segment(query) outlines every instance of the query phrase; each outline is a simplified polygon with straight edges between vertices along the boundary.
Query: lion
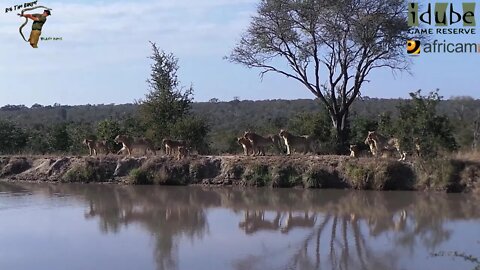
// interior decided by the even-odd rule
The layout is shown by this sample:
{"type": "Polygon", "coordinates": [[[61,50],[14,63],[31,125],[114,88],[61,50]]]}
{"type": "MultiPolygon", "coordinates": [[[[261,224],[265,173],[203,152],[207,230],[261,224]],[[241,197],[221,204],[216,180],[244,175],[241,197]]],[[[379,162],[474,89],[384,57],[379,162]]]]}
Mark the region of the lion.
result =
{"type": "Polygon", "coordinates": [[[117,143],[122,143],[122,149],[117,152],[117,154],[120,154],[126,150],[128,154],[129,157],[135,148],[139,149],[143,149],[144,153],[144,155],[147,155],[147,150],[151,151],[155,156],[157,154],[156,153],[153,142],[151,140],[144,138],[134,138],[130,136],[124,135],[119,135],[113,140],[117,143]]]}
{"type": "Polygon", "coordinates": [[[183,146],[179,146],[177,149],[177,160],[180,160],[187,157],[189,155],[189,151],[187,147],[183,146]]]}
{"type": "Polygon", "coordinates": [[[284,141],[287,148],[287,155],[291,155],[292,150],[294,150],[298,151],[302,150],[304,154],[312,150],[311,145],[313,140],[313,136],[306,135],[302,136],[296,136],[292,134],[285,130],[281,130],[279,134],[279,135],[284,141]]]}
{"type": "Polygon", "coordinates": [[[355,144],[354,145],[350,145],[350,153],[351,151],[350,157],[357,158],[361,157],[365,157],[369,156],[368,151],[364,149],[362,149],[359,145],[355,144]]]}
{"type": "Polygon", "coordinates": [[[252,144],[249,140],[244,137],[238,137],[237,140],[238,144],[242,146],[244,150],[244,155],[249,156],[251,154],[253,154],[253,148],[252,144]]]}
{"type": "Polygon", "coordinates": [[[245,131],[245,133],[243,137],[248,140],[249,140],[252,145],[253,152],[253,156],[258,155],[265,156],[265,150],[266,148],[271,146],[275,146],[274,141],[271,136],[264,137],[257,134],[257,133],[249,131],[245,131]]]}
{"type": "Polygon", "coordinates": [[[372,151],[372,155],[373,155],[377,157],[383,155],[383,152],[387,151],[395,150],[400,154],[400,158],[399,161],[403,161],[406,160],[406,152],[401,148],[400,141],[398,138],[393,137],[389,139],[379,134],[378,132],[374,131],[369,131],[367,136],[366,141],[373,141],[374,145],[374,151],[372,151]]]}
{"type": "Polygon", "coordinates": [[[165,151],[166,155],[175,155],[175,153],[178,153],[179,147],[185,147],[187,146],[185,141],[181,140],[174,140],[168,139],[164,139],[162,140],[162,144],[165,148],[165,151]]]}
{"type": "Polygon", "coordinates": [[[370,151],[372,155],[372,156],[376,157],[377,155],[377,151],[376,146],[374,140],[371,139],[367,137],[364,143],[369,146],[370,151]]]}
{"type": "Polygon", "coordinates": [[[243,137],[247,139],[251,142],[253,150],[253,156],[257,155],[265,155],[265,148],[274,145],[274,143],[271,137],[264,137],[257,134],[253,132],[247,131],[246,131],[243,137]]]}
{"type": "Polygon", "coordinates": [[[109,150],[108,143],[106,140],[98,141],[96,139],[92,138],[86,138],[83,140],[83,144],[87,146],[89,150],[89,154],[90,156],[94,155],[96,156],[98,154],[99,150],[103,152],[108,155],[110,151],[109,150]]]}

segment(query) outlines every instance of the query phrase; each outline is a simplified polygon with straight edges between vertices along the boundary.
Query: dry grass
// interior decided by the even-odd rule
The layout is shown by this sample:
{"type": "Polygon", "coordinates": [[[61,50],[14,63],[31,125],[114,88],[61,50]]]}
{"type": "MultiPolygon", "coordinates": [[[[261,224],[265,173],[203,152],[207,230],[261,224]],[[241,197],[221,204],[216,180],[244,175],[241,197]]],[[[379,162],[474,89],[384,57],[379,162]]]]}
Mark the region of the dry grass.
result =
{"type": "Polygon", "coordinates": [[[472,151],[462,151],[458,152],[455,154],[453,154],[453,158],[459,160],[469,161],[474,162],[480,162],[480,150],[475,150],[477,151],[470,150],[472,151]]]}

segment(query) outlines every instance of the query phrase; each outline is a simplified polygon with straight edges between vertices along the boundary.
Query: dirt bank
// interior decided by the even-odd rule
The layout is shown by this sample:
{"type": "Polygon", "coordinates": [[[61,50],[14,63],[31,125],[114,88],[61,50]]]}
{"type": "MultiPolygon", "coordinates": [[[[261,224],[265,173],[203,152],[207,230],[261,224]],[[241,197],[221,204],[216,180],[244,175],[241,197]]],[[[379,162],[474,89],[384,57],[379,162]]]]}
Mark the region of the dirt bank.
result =
{"type": "Polygon", "coordinates": [[[306,156],[300,155],[291,157],[283,156],[251,157],[235,156],[215,156],[193,157],[179,161],[166,157],[129,157],[112,156],[90,157],[69,157],[23,156],[0,157],[0,179],[14,181],[83,182],[81,183],[102,182],[130,184],[191,185],[221,185],[282,187],[325,188],[360,189],[365,190],[430,190],[452,192],[480,192],[480,162],[440,159],[431,161],[399,162],[395,160],[366,158],[355,159],[343,156],[306,156]]]}

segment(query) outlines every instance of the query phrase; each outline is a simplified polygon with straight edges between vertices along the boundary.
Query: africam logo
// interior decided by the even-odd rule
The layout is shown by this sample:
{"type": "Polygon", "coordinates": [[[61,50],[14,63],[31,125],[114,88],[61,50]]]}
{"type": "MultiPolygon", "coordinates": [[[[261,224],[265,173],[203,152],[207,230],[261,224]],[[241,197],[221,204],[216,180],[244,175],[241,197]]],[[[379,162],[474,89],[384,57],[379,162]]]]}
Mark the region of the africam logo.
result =
{"type": "Polygon", "coordinates": [[[421,42],[418,40],[408,40],[407,43],[407,53],[410,55],[416,55],[420,54],[421,48],[421,42]]]}

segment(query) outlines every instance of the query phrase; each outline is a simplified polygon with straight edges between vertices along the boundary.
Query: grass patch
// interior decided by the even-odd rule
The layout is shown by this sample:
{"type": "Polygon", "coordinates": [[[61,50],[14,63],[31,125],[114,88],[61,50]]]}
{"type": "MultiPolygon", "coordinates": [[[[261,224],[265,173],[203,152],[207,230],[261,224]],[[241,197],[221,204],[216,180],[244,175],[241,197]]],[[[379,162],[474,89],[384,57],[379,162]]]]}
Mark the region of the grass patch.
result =
{"type": "Polygon", "coordinates": [[[94,170],[91,166],[83,165],[77,165],[72,168],[65,173],[62,178],[63,183],[64,182],[75,183],[81,182],[79,183],[86,183],[94,181],[94,178],[96,178],[96,174],[94,170]]]}
{"type": "Polygon", "coordinates": [[[189,165],[187,164],[180,165],[170,164],[166,164],[160,168],[152,173],[153,177],[153,184],[168,185],[185,185],[189,184],[191,180],[190,176],[189,165]]]}
{"type": "Polygon", "coordinates": [[[86,161],[75,165],[64,174],[61,178],[61,182],[76,183],[104,182],[108,182],[112,178],[113,174],[105,164],[101,164],[98,162],[90,161],[86,161]]]}
{"type": "Polygon", "coordinates": [[[456,192],[461,192],[465,187],[461,180],[461,174],[467,164],[463,161],[451,160],[447,158],[434,158],[436,159],[420,160],[418,161],[415,167],[415,171],[418,178],[418,184],[420,189],[431,189],[439,191],[456,192]]]}
{"type": "Polygon", "coordinates": [[[346,165],[345,170],[345,174],[353,189],[365,190],[372,189],[372,184],[374,180],[375,172],[370,168],[366,166],[362,166],[358,164],[351,163],[346,165]]]}
{"type": "Polygon", "coordinates": [[[301,174],[298,173],[296,169],[291,166],[282,166],[274,169],[273,174],[272,172],[273,176],[272,186],[275,187],[291,187],[295,186],[302,185],[302,178],[301,174]]]}
{"type": "Polygon", "coordinates": [[[269,169],[267,165],[258,164],[254,164],[252,168],[247,169],[244,175],[244,179],[247,185],[251,186],[260,187],[266,186],[270,184],[272,181],[272,177],[269,172],[269,169]]]}
{"type": "Polygon", "coordinates": [[[304,174],[302,179],[304,188],[312,189],[317,188],[346,188],[347,186],[343,180],[339,177],[337,173],[331,172],[325,169],[314,167],[310,167],[304,174]]]}
{"type": "Polygon", "coordinates": [[[131,170],[129,174],[128,181],[129,184],[138,185],[149,185],[153,184],[153,175],[144,169],[140,168],[136,168],[136,169],[131,170]]]}

